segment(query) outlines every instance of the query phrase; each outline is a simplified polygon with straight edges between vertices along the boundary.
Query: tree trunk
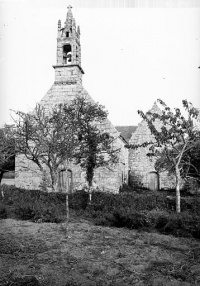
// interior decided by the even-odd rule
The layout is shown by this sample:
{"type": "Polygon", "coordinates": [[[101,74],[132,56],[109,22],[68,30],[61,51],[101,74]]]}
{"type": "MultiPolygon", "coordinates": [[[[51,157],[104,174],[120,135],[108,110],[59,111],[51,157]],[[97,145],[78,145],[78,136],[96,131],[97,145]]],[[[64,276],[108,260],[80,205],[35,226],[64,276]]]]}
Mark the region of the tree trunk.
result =
{"type": "Polygon", "coordinates": [[[65,177],[65,180],[67,180],[64,185],[66,186],[66,231],[68,234],[69,222],[69,196],[70,184],[68,178],[68,174],[67,172],[67,177],[65,177]]]}
{"type": "Polygon", "coordinates": [[[180,184],[181,180],[180,171],[178,167],[176,165],[176,212],[179,213],[181,212],[180,203],[180,184]]]}
{"type": "Polygon", "coordinates": [[[0,186],[1,184],[1,180],[2,182],[3,175],[5,172],[4,171],[0,171],[0,186]]]}
{"type": "Polygon", "coordinates": [[[69,220],[69,198],[68,191],[67,189],[66,198],[66,222],[68,228],[69,220]]]}
{"type": "Polygon", "coordinates": [[[92,190],[90,185],[89,187],[89,205],[91,205],[92,195],[92,190]]]}
{"type": "Polygon", "coordinates": [[[53,170],[53,169],[50,168],[50,172],[51,180],[52,190],[53,192],[57,192],[58,190],[57,182],[58,180],[58,172],[53,170]]]}
{"type": "MultiPolygon", "coordinates": [[[[4,171],[0,171],[0,186],[1,184],[1,180],[2,182],[3,175],[5,172],[4,171]]],[[[2,199],[4,196],[3,187],[2,189],[1,187],[1,191],[2,199]]]]}
{"type": "Polygon", "coordinates": [[[94,167],[90,167],[89,169],[88,167],[87,174],[87,179],[89,188],[88,193],[89,191],[89,205],[91,205],[92,198],[93,184],[94,171],[94,167]]]}

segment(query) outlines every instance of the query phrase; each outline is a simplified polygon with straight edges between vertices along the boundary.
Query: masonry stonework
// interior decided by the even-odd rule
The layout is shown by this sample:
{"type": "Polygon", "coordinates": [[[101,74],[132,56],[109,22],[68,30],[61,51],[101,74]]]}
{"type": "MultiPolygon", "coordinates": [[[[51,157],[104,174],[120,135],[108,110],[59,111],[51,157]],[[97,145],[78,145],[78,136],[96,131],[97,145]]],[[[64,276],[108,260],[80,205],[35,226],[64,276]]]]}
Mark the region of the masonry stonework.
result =
{"type": "MultiPolygon", "coordinates": [[[[146,155],[149,153],[149,147],[142,147],[137,149],[129,151],[129,165],[130,169],[129,174],[129,180],[131,185],[134,186],[144,187],[149,189],[151,189],[152,180],[156,180],[158,181],[157,185],[157,189],[167,189],[175,187],[175,176],[169,176],[167,172],[163,172],[158,174],[154,167],[156,158],[150,158],[146,155]]],[[[132,135],[129,141],[130,145],[131,144],[139,145],[145,142],[151,142],[156,141],[150,130],[145,120],[142,120],[135,131],[132,135]]],[[[155,102],[150,112],[160,114],[161,110],[158,107],[155,102]]],[[[158,131],[161,127],[161,124],[158,120],[154,123],[158,131]]]]}
{"type": "MultiPolygon", "coordinates": [[[[119,150],[119,160],[117,164],[102,168],[95,169],[94,179],[100,190],[117,193],[122,185],[129,182],[133,187],[143,187],[155,190],[171,188],[175,187],[175,180],[173,176],[169,177],[167,173],[157,173],[154,166],[155,160],[146,156],[149,151],[148,147],[131,150],[125,148],[126,141],[108,119],[103,122],[98,124],[98,128],[103,132],[107,132],[114,137],[113,147],[119,150]]],[[[67,17],[63,29],[61,26],[61,20],[58,21],[57,54],[57,62],[53,67],[55,71],[55,81],[49,90],[39,103],[49,112],[58,104],[68,103],[78,96],[82,96],[91,102],[95,102],[84,88],[82,84],[82,76],[84,72],[81,66],[81,57],[80,30],[79,25],[76,29],[76,23],[71,11],[71,7],[68,7],[67,17]]],[[[48,179],[49,174],[46,168],[43,175],[35,164],[25,158],[24,154],[16,157],[16,174],[15,183],[17,187],[29,189],[42,189],[48,179]]],[[[85,182],[86,172],[79,166],[72,162],[66,166],[69,174],[71,190],[80,190],[85,182]]],[[[141,144],[147,141],[153,141],[154,139],[145,121],[143,120],[132,135],[129,142],[131,144],[141,144]]],[[[161,111],[155,103],[150,111],[158,113],[161,111]]],[[[160,122],[156,121],[157,128],[160,129],[160,122]]],[[[47,186],[48,191],[52,188],[47,186]]]]}
{"type": "MultiPolygon", "coordinates": [[[[94,102],[91,97],[82,85],[82,76],[84,73],[81,65],[80,28],[76,26],[70,7],[69,6],[64,27],[61,29],[61,22],[59,19],[58,26],[57,51],[57,63],[53,66],[55,70],[55,82],[43,98],[40,103],[49,113],[55,105],[69,102],[77,96],[84,96],[89,102],[94,102]]],[[[102,124],[98,124],[98,128],[102,131],[108,131],[114,138],[113,147],[120,150],[119,153],[119,162],[112,166],[95,169],[94,179],[100,190],[114,192],[118,192],[120,187],[127,178],[128,176],[128,150],[123,146],[127,143],[109,120],[105,120],[102,124]]],[[[16,177],[15,182],[16,186],[28,189],[40,189],[42,188],[44,176],[33,162],[29,161],[22,155],[16,157],[16,177]]],[[[66,166],[71,173],[71,182],[74,190],[81,188],[85,181],[85,171],[78,165],[71,163],[66,166]]],[[[45,176],[48,177],[48,170],[46,170],[45,176]]]]}

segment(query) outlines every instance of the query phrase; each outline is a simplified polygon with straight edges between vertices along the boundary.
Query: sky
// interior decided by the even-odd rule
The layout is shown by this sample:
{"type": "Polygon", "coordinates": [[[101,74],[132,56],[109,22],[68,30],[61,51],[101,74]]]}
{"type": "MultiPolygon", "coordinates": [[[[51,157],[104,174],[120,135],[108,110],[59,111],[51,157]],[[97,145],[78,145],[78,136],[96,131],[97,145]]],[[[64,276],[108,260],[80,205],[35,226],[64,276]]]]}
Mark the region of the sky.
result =
{"type": "Polygon", "coordinates": [[[186,99],[193,103],[195,107],[200,108],[200,60],[200,7],[195,0],[186,0],[178,1],[179,5],[173,5],[177,1],[153,0],[132,0],[135,4],[130,7],[131,0],[113,0],[101,1],[73,0],[69,1],[59,0],[0,0],[0,125],[12,123],[10,110],[31,111],[51,87],[54,81],[54,70],[52,66],[56,64],[56,48],[57,26],[59,18],[63,27],[66,18],[67,6],[72,5],[72,12],[78,26],[80,24],[81,38],[82,67],[85,73],[83,77],[83,85],[94,100],[105,106],[109,113],[109,119],[115,125],[137,125],[141,120],[136,110],[148,111],[159,97],[171,107],[182,107],[181,100],[186,99]]]}

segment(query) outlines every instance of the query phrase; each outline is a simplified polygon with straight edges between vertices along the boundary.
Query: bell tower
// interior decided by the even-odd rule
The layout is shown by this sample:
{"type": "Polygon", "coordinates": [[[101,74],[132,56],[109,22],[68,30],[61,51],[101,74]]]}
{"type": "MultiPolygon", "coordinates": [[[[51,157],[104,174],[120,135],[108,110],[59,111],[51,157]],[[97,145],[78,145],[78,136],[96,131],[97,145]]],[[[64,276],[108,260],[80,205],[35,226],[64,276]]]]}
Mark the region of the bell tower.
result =
{"type": "Polygon", "coordinates": [[[68,9],[65,23],[63,29],[61,26],[61,22],[59,19],[58,24],[57,47],[57,62],[55,66],[53,66],[55,70],[55,84],[73,84],[82,83],[82,75],[84,72],[81,66],[81,56],[80,33],[80,29],[79,25],[76,29],[76,24],[71,10],[72,6],[71,5],[67,7],[68,9]]]}

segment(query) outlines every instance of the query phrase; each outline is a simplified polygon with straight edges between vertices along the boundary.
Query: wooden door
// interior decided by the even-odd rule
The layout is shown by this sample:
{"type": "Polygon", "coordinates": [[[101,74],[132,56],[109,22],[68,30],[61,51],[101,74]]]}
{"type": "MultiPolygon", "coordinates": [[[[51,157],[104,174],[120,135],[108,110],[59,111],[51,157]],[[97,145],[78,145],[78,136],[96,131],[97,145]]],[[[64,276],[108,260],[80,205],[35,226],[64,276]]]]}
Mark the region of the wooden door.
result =
{"type": "Polygon", "coordinates": [[[67,183],[66,178],[67,177],[66,170],[61,170],[59,173],[58,181],[59,191],[62,192],[66,192],[67,187],[67,183]]]}
{"type": "Polygon", "coordinates": [[[157,172],[150,172],[148,175],[148,186],[149,190],[156,191],[160,190],[159,189],[159,177],[157,172]]]}
{"type": "Polygon", "coordinates": [[[72,191],[73,184],[72,179],[72,171],[70,170],[61,170],[59,173],[59,181],[58,179],[59,191],[66,193],[65,192],[71,193],[72,191]]]}

